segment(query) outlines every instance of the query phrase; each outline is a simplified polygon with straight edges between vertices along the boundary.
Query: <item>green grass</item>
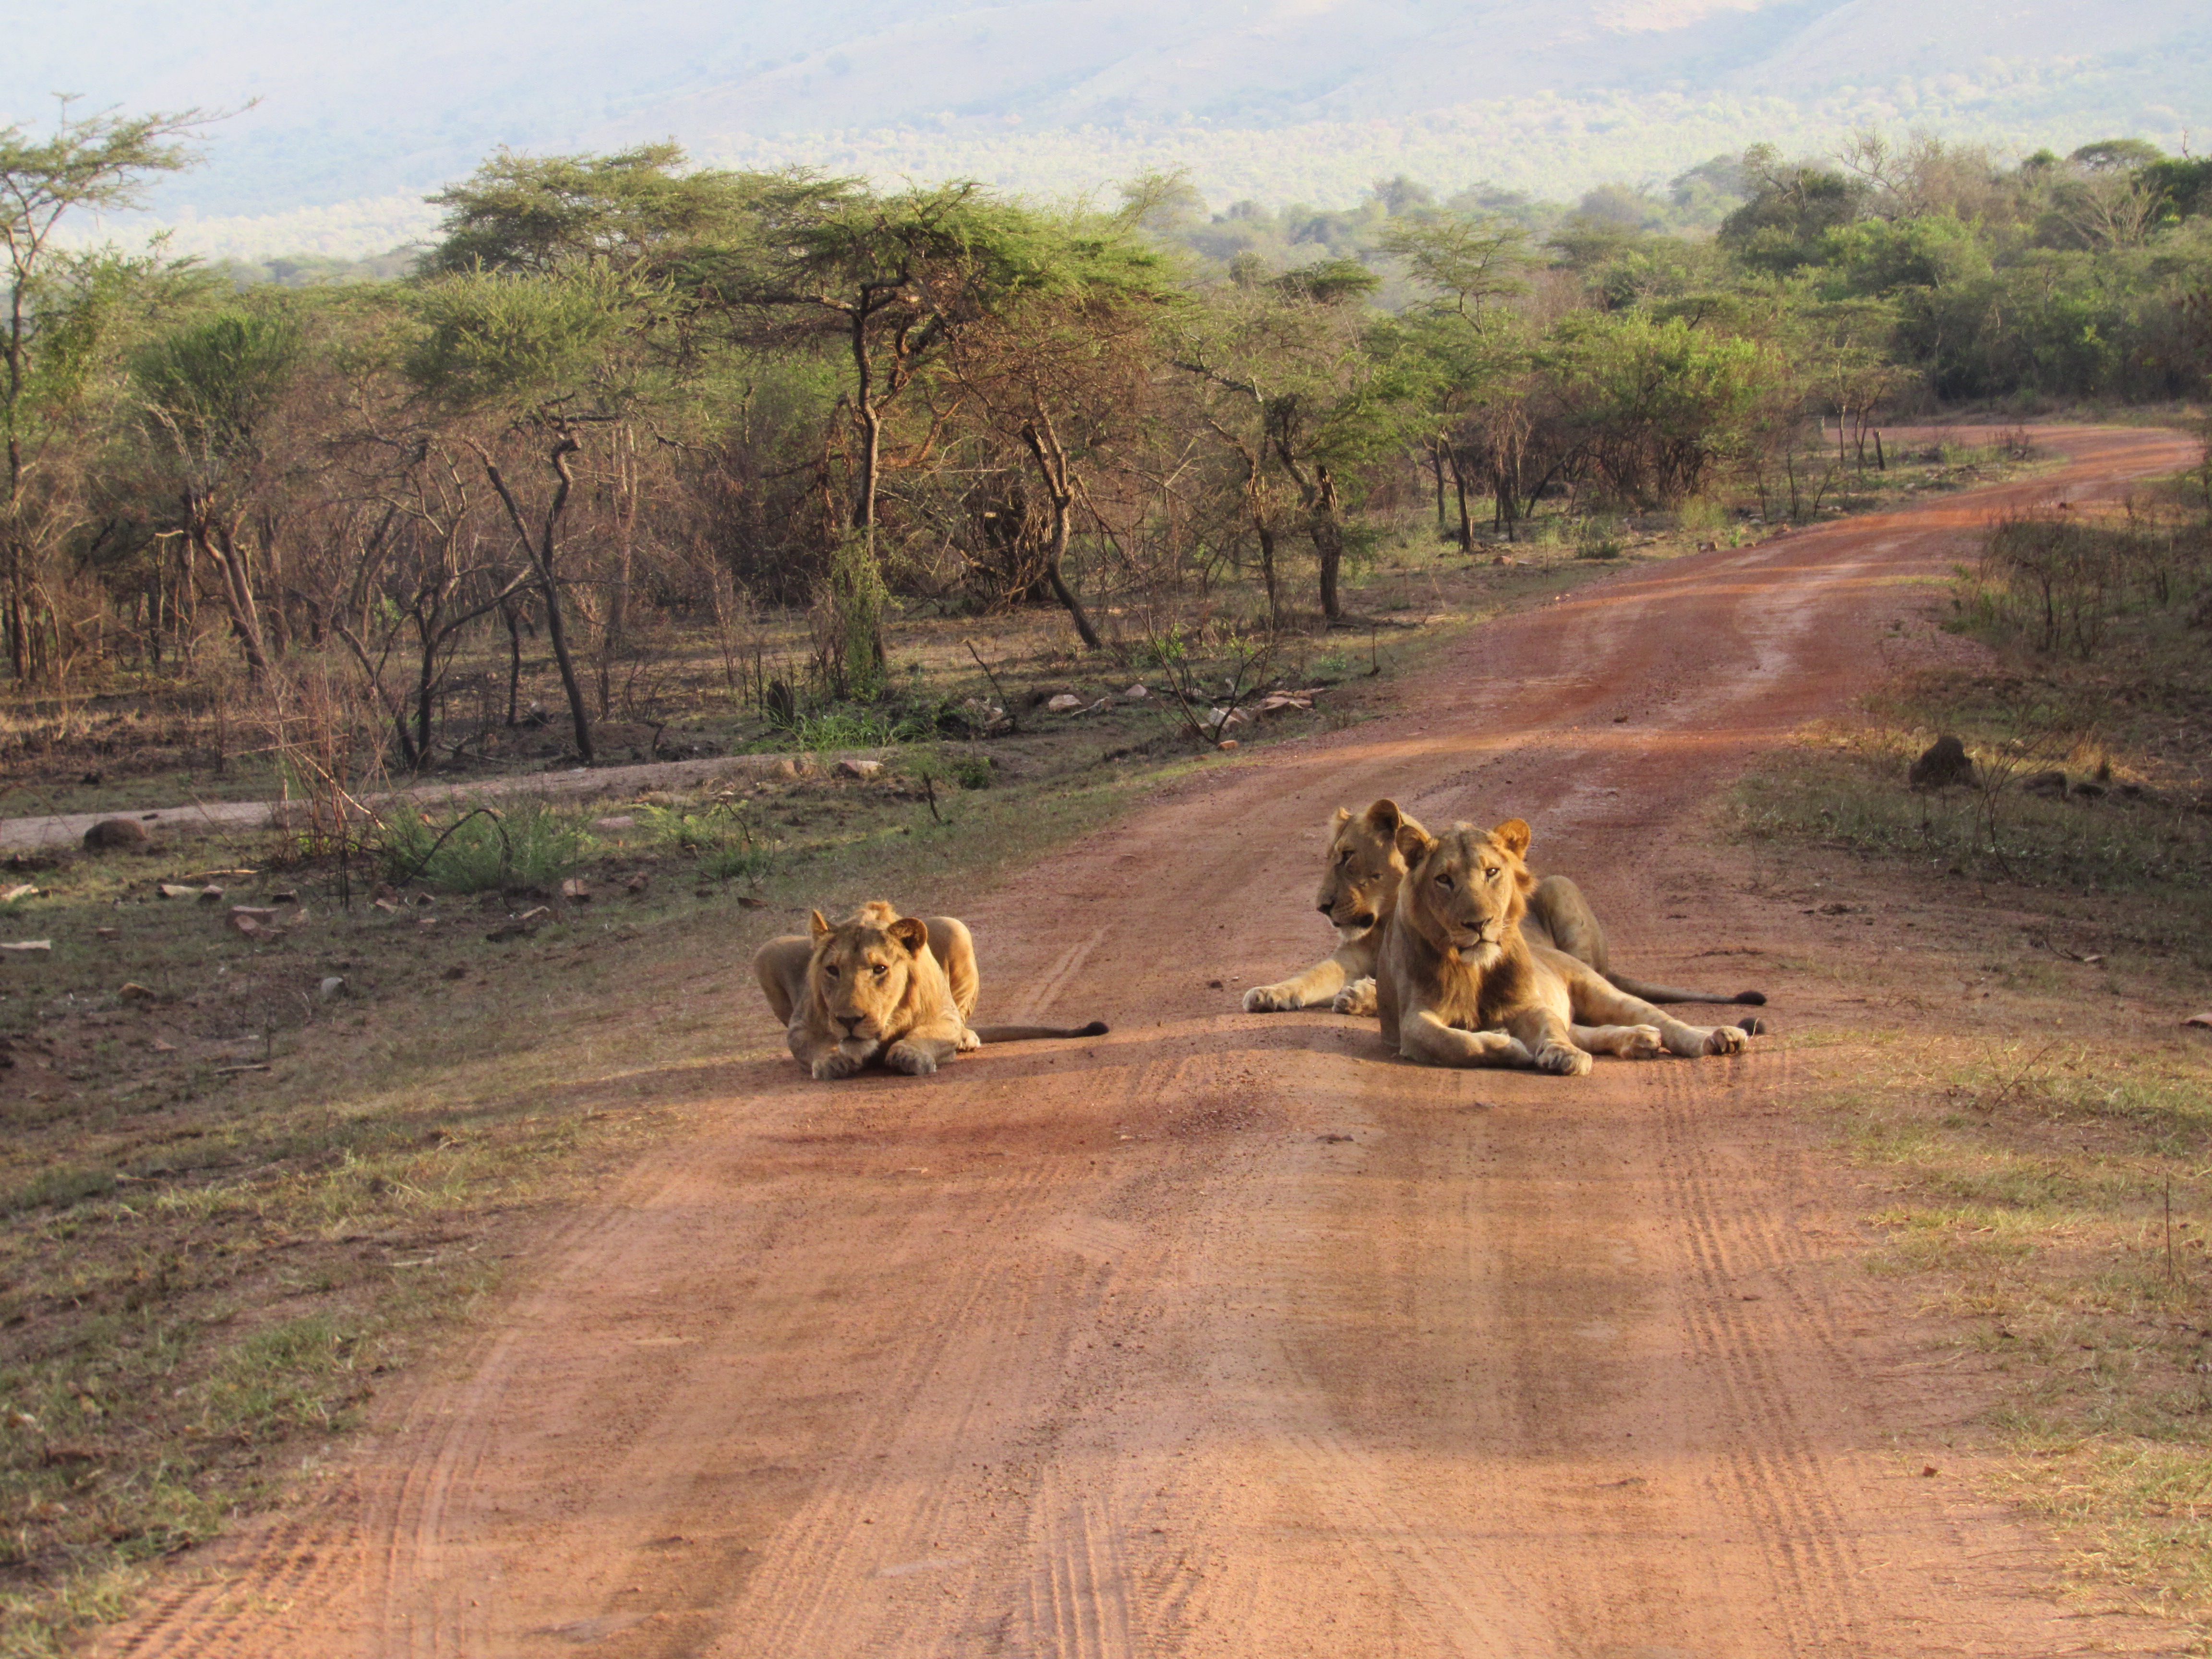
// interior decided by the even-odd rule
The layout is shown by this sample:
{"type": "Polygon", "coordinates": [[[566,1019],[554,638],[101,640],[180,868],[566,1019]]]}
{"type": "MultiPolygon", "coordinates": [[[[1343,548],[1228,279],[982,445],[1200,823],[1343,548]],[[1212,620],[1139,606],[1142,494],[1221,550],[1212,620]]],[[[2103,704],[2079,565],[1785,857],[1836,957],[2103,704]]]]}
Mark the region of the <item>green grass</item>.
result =
{"type": "Polygon", "coordinates": [[[386,878],[397,883],[418,882],[448,893],[468,894],[552,887],[582,867],[592,851],[592,839],[574,814],[541,801],[519,799],[499,807],[472,805],[446,817],[435,817],[408,807],[388,811],[378,823],[376,842],[386,878]]]}

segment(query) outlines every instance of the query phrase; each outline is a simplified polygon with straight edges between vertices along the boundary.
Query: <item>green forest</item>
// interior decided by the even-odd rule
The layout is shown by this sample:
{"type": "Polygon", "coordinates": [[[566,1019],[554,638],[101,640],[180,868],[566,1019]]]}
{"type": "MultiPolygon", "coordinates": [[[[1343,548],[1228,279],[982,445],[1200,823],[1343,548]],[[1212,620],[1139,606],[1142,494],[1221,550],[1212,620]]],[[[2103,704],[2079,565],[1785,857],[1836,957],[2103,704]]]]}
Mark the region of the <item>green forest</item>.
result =
{"type": "Polygon", "coordinates": [[[434,245],[359,266],[283,260],[258,269],[76,248],[58,232],[73,216],[122,208],[202,150],[191,115],[92,118],[0,133],[7,261],[0,625],[16,695],[52,704],[119,685],[278,683],[305,663],[363,711],[357,767],[419,771],[437,751],[455,662],[505,657],[510,724],[526,640],[558,667],[564,738],[587,764],[611,681],[660,629],[715,630],[768,608],[809,618],[805,661],[750,678],[746,693],[771,712],[872,702],[887,691],[886,618],[916,603],[957,613],[1056,605],[1086,651],[1114,645],[1113,616],[1204,586],[1223,568],[1256,574],[1255,629],[1343,622],[1342,573],[1372,545],[1379,514],[1434,511],[1440,534],[1470,549],[1564,516],[1735,512],[1771,521],[1819,512],[1839,471],[1885,466],[1882,423],[1968,406],[2018,417],[2065,406],[2186,404],[2212,375],[2212,163],[2121,139],[2006,163],[1974,147],[1862,134],[1830,156],[1790,159],[1764,145],[1692,168],[1663,192],[1607,185],[1569,208],[1482,190],[1445,199],[1401,177],[1346,210],[1210,208],[1178,177],[1132,179],[1113,203],[1036,203],[962,183],[890,190],[800,170],[752,173],[693,167],[673,144],[568,157],[500,154],[434,198],[444,217],[434,245]]]}

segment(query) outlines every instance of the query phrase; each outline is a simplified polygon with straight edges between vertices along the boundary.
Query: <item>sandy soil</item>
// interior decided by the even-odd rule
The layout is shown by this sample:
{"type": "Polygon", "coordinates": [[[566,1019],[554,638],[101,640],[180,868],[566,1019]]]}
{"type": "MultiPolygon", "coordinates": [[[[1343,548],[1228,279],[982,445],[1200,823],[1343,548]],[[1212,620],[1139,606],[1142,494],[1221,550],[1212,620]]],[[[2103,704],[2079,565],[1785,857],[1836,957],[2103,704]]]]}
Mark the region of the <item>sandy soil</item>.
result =
{"type": "Polygon", "coordinates": [[[988,1019],[1107,1017],[1111,1037],[983,1051],[935,1078],[811,1085],[782,1056],[741,963],[702,963],[678,994],[727,1001],[737,1046],[728,1063],[646,1073],[693,1125],[542,1239],[528,1279],[294,1512],[246,1528],[106,1645],[138,1656],[1496,1656],[1499,1659],[2180,1651],[2172,1627],[2060,1606],[2047,1544],[1929,1464],[1971,1403],[1859,1268],[1861,1194],[1793,1118],[1790,1050],[1706,1061],[1601,1062],[1588,1079],[1417,1069],[1385,1055],[1371,1025],[1323,1013],[1243,1016],[1237,994],[1326,948],[1308,900],[1328,811],[1389,793],[1429,822],[1528,817],[1538,866],[1580,878],[1636,973],[1766,989],[1786,1030],[1845,1029],[1866,1012],[1847,975],[1796,967],[1846,948],[1703,838],[1707,809],[1757,748],[1848,702],[1882,672],[1880,641],[1997,503],[2089,495],[2191,457],[2171,434],[2053,434],[2073,460],[2056,475],[1632,573],[1468,636],[1401,716],[1272,752],[1186,786],[975,904],[988,1019]]]}

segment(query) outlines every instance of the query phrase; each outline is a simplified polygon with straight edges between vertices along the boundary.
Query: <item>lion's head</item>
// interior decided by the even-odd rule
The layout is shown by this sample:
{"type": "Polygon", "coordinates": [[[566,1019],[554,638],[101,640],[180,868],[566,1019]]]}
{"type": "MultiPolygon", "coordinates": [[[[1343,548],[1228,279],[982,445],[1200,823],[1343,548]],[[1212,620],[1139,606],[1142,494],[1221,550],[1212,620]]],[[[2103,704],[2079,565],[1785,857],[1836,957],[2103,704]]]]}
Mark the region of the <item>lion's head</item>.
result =
{"type": "Polygon", "coordinates": [[[1536,880],[1522,860],[1532,838],[1529,825],[1516,817],[1485,832],[1463,823],[1433,838],[1414,824],[1401,824],[1396,843],[1408,869],[1398,899],[1401,915],[1435,950],[1483,971],[1498,965],[1511,947],[1536,880]]]}
{"type": "Polygon", "coordinates": [[[812,948],[807,969],[808,988],[842,1048],[854,1058],[866,1058],[881,1045],[902,1036],[914,1023],[913,1010],[922,975],[920,964],[928,951],[928,928],[920,919],[897,916],[890,906],[878,901],[866,904],[850,918],[833,927],[817,909],[811,918],[812,948]]]}
{"type": "Polygon", "coordinates": [[[1395,800],[1377,799],[1360,815],[1340,807],[1334,817],[1326,870],[1317,896],[1317,908],[1346,941],[1355,939],[1376,926],[1390,912],[1407,866],[1396,840],[1403,826],[1421,833],[1419,825],[1402,813],[1395,800]]]}

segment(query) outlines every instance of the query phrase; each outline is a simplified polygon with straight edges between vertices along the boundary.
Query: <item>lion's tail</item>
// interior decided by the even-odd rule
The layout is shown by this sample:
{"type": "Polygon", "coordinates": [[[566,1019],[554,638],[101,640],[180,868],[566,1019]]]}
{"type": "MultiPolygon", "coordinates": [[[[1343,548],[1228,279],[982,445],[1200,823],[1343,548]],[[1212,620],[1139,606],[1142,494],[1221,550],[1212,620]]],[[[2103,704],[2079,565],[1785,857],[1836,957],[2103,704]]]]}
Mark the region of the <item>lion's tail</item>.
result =
{"type": "Polygon", "coordinates": [[[1685,1004],[1737,1004],[1762,1006],[1768,1001],[1764,993],[1749,989],[1732,994],[1688,989],[1635,980],[1616,972],[1609,972],[1604,976],[1617,988],[1630,995],[1656,1005],[1685,1004]]]}
{"type": "Polygon", "coordinates": [[[1095,1020],[1079,1027],[1017,1024],[980,1026],[971,1028],[982,1043],[988,1044],[1042,1039],[1089,1037],[1106,1035],[1109,1029],[1106,1022],[1095,1020]]]}

